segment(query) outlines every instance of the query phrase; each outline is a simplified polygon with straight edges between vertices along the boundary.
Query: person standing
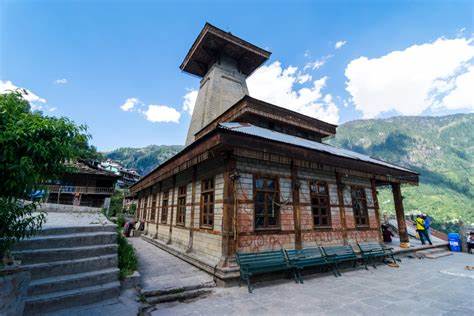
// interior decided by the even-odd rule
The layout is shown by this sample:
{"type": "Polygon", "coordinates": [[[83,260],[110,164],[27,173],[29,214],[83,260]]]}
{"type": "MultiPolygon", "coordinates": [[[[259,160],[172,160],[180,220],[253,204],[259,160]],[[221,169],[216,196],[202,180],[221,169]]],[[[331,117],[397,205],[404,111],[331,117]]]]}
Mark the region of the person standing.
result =
{"type": "Polygon", "coordinates": [[[416,221],[416,229],[420,238],[422,245],[426,245],[425,244],[427,240],[431,246],[432,244],[432,243],[429,236],[426,232],[425,226],[425,222],[423,216],[421,214],[417,216],[416,221]]]}
{"type": "Polygon", "coordinates": [[[427,236],[430,238],[430,228],[432,220],[431,219],[428,215],[424,214],[423,213],[422,219],[423,217],[425,230],[427,236]]]}

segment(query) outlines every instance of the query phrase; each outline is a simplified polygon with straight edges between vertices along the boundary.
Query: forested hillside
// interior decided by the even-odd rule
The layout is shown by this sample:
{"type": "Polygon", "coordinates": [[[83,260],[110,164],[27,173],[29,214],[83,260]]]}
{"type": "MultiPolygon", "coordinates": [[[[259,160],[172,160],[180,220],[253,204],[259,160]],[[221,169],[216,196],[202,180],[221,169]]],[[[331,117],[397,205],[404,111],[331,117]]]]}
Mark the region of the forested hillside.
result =
{"type": "MultiPolygon", "coordinates": [[[[415,210],[431,214],[437,219],[442,221],[460,219],[474,223],[474,114],[459,114],[440,117],[397,117],[386,119],[363,120],[353,121],[340,125],[337,130],[337,136],[326,141],[331,144],[349,149],[410,168],[420,173],[420,183],[418,187],[408,186],[403,187],[404,203],[407,212],[415,210]]],[[[105,154],[109,158],[119,161],[126,166],[138,169],[141,174],[147,173],[157,165],[168,159],[181,150],[183,146],[160,146],[153,145],[143,148],[121,148],[105,154]]],[[[387,190],[380,190],[379,200],[382,211],[393,212],[393,204],[391,198],[391,193],[387,190]]]]}
{"type": "MultiPolygon", "coordinates": [[[[440,117],[397,117],[386,119],[352,121],[339,126],[337,130],[337,136],[327,142],[334,145],[346,148],[410,168],[420,173],[420,183],[419,187],[407,186],[403,188],[405,210],[409,211],[417,209],[423,212],[431,214],[439,220],[461,219],[474,223],[474,114],[460,114],[440,117]]],[[[382,210],[393,211],[393,205],[390,192],[382,189],[379,199],[382,210]]]]}
{"type": "Polygon", "coordinates": [[[104,153],[105,157],[116,161],[128,168],[135,168],[142,176],[149,172],[155,167],[172,157],[181,150],[184,146],[176,145],[169,146],[165,145],[151,145],[141,148],[119,148],[109,152],[104,153]]]}

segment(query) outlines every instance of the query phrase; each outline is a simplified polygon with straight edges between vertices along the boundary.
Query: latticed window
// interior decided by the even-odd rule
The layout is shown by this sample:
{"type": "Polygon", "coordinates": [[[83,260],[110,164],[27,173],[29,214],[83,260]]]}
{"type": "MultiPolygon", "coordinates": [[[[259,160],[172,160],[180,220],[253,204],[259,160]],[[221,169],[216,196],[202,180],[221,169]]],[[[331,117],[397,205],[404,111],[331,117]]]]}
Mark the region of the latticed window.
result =
{"type": "Polygon", "coordinates": [[[212,179],[207,179],[202,181],[201,186],[201,226],[208,228],[212,228],[213,224],[214,216],[214,179],[210,178],[212,179]]]}
{"type": "Polygon", "coordinates": [[[152,197],[151,210],[151,214],[150,219],[153,223],[155,221],[156,209],[156,194],[153,194],[152,197]]]}
{"type": "Polygon", "coordinates": [[[178,200],[177,213],[176,224],[184,226],[185,224],[186,204],[186,185],[179,187],[178,192],[178,200]]]}
{"type": "Polygon", "coordinates": [[[280,209],[279,205],[279,194],[277,180],[276,178],[264,177],[255,177],[254,183],[255,189],[254,205],[255,215],[254,219],[255,221],[255,229],[276,228],[279,226],[280,209]]]}
{"type": "Polygon", "coordinates": [[[368,226],[368,215],[366,195],[364,189],[360,187],[352,187],[351,190],[352,202],[354,217],[355,222],[356,226],[368,226]]]}
{"type": "Polygon", "coordinates": [[[166,224],[167,223],[168,213],[169,194],[169,191],[167,191],[163,193],[162,205],[161,214],[161,222],[162,224],[166,224]]]}
{"type": "Polygon", "coordinates": [[[331,223],[330,210],[329,196],[327,182],[313,181],[310,184],[310,189],[311,207],[313,218],[313,223],[315,227],[329,227],[331,223]]]}

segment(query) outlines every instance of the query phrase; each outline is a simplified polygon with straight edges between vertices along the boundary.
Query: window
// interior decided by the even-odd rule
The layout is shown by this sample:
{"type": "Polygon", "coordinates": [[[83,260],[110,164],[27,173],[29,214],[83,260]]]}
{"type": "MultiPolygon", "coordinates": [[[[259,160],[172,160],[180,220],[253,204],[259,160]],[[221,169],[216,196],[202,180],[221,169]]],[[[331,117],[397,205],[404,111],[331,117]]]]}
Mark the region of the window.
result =
{"type": "Polygon", "coordinates": [[[331,217],[330,216],[329,196],[327,182],[322,182],[314,181],[310,183],[310,189],[311,207],[313,218],[313,225],[316,227],[329,227],[331,223],[330,222],[331,217]]]}
{"type": "Polygon", "coordinates": [[[256,177],[254,186],[255,188],[254,207],[255,211],[255,229],[277,228],[279,225],[279,194],[277,182],[277,179],[273,178],[260,177],[256,177]]]}
{"type": "Polygon", "coordinates": [[[150,220],[153,222],[155,221],[156,209],[156,195],[155,193],[152,197],[151,212],[150,220]]]}
{"type": "Polygon", "coordinates": [[[208,228],[212,228],[213,224],[214,214],[214,179],[207,179],[202,181],[201,186],[201,226],[208,228]]]}
{"type": "Polygon", "coordinates": [[[364,189],[359,187],[352,187],[351,192],[354,217],[356,226],[368,226],[368,214],[366,197],[364,189]]]}
{"type": "Polygon", "coordinates": [[[169,194],[169,191],[167,191],[163,193],[162,207],[161,216],[161,222],[162,224],[166,224],[167,223],[168,213],[169,194]]]}
{"type": "Polygon", "coordinates": [[[184,226],[185,224],[186,204],[186,185],[179,187],[178,192],[178,202],[177,213],[176,224],[184,226]]]}

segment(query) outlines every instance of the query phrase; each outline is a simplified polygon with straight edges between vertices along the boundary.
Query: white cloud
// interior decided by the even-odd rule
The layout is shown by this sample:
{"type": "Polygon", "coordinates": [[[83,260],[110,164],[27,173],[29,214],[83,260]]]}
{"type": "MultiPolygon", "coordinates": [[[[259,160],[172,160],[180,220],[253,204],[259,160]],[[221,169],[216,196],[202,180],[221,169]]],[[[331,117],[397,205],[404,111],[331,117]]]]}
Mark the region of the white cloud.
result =
{"type": "Polygon", "coordinates": [[[329,59],[333,57],[333,55],[326,55],[319,59],[312,62],[308,62],[304,67],[303,70],[305,71],[309,69],[314,70],[316,70],[322,67],[329,59]]]}
{"type": "Polygon", "coordinates": [[[308,83],[303,87],[295,90],[295,86],[299,81],[302,75],[297,73],[298,68],[290,66],[284,69],[278,60],[269,65],[265,65],[256,70],[252,76],[247,79],[248,88],[251,96],[289,109],[307,115],[326,121],[333,123],[337,123],[339,119],[339,110],[330,94],[323,95],[322,91],[326,85],[327,77],[323,77],[308,83]]]}
{"type": "Polygon", "coordinates": [[[24,99],[31,103],[40,103],[44,104],[47,103],[47,100],[38,96],[31,91],[27,89],[19,87],[14,84],[10,81],[4,81],[0,80],[0,94],[3,94],[14,91],[19,90],[22,95],[24,99]]]}
{"type": "Polygon", "coordinates": [[[62,79],[58,79],[54,81],[54,83],[60,85],[69,83],[67,82],[69,81],[65,78],[60,78],[62,79]]]}
{"type": "Polygon", "coordinates": [[[345,74],[348,79],[346,89],[352,97],[352,101],[357,109],[362,112],[365,119],[375,117],[385,112],[395,111],[403,115],[419,115],[428,110],[455,109],[466,109],[474,110],[474,80],[472,60],[474,56],[473,39],[461,38],[452,39],[440,38],[433,42],[420,45],[413,45],[402,51],[394,51],[381,57],[370,59],[366,57],[361,57],[351,61],[345,69],[345,74]]]}
{"type": "Polygon", "coordinates": [[[135,107],[136,106],[141,104],[140,100],[136,98],[129,98],[119,107],[124,111],[133,111],[135,107]]]}
{"type": "Polygon", "coordinates": [[[192,115],[196,101],[198,93],[198,90],[194,89],[190,89],[183,97],[183,102],[182,109],[192,115]]]}
{"type": "Polygon", "coordinates": [[[312,80],[312,76],[308,74],[299,73],[297,77],[297,82],[300,84],[306,83],[307,82],[311,80],[312,80]]]}
{"type": "Polygon", "coordinates": [[[163,105],[149,105],[146,111],[142,111],[148,121],[155,122],[168,122],[179,123],[179,121],[181,114],[176,110],[174,108],[163,105]]]}
{"type": "Polygon", "coordinates": [[[347,41],[343,40],[336,42],[334,47],[335,49],[339,49],[343,47],[345,44],[346,46],[347,41]]]}
{"type": "Polygon", "coordinates": [[[27,89],[17,86],[8,80],[4,81],[0,79],[0,94],[4,94],[15,91],[19,91],[24,99],[29,102],[32,111],[40,110],[41,111],[46,110],[53,113],[56,109],[55,107],[51,107],[47,104],[47,100],[37,95],[31,91],[27,89]]]}
{"type": "Polygon", "coordinates": [[[454,84],[455,87],[443,98],[441,104],[440,102],[441,107],[444,107],[450,110],[463,109],[470,110],[474,110],[474,65],[471,65],[466,72],[460,75],[455,79],[454,84]]]}

